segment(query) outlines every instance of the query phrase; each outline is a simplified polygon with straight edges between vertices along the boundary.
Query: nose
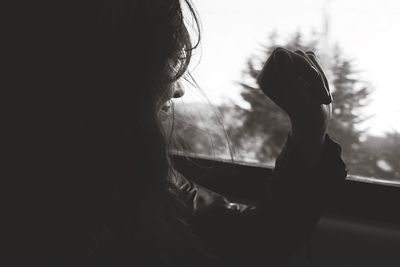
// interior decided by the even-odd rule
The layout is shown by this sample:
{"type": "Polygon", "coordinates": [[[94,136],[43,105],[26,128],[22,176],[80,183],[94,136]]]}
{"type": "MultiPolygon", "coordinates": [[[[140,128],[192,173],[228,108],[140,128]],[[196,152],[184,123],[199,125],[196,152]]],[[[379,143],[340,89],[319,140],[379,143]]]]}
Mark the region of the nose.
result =
{"type": "Polygon", "coordinates": [[[182,86],[178,84],[179,85],[175,86],[174,91],[172,97],[175,98],[179,98],[183,96],[185,92],[184,88],[182,86]]]}

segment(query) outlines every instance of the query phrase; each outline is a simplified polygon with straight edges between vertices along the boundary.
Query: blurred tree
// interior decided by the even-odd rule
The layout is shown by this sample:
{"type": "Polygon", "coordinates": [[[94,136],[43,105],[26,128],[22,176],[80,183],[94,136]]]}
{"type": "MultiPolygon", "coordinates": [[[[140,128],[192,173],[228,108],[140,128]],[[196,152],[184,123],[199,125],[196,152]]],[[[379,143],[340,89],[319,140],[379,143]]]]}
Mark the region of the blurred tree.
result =
{"type": "Polygon", "coordinates": [[[212,157],[215,158],[229,158],[230,154],[228,142],[223,125],[222,121],[215,107],[208,103],[195,102],[193,103],[181,103],[177,102],[174,106],[173,110],[164,121],[164,127],[166,130],[166,134],[169,135],[170,147],[172,150],[184,152],[191,155],[212,157]]]}
{"type": "Polygon", "coordinates": [[[392,132],[387,134],[384,136],[368,136],[365,141],[363,141],[360,147],[361,153],[365,155],[364,161],[357,166],[356,173],[360,175],[374,177],[392,181],[400,181],[400,132],[392,132]]]}
{"type": "MultiPolygon", "coordinates": [[[[239,113],[244,123],[241,128],[227,127],[234,144],[238,146],[245,154],[248,149],[257,150],[256,157],[260,162],[269,162],[275,159],[286,139],[290,124],[286,114],[264,95],[256,83],[256,78],[262,67],[262,63],[259,59],[254,57],[248,60],[244,75],[245,82],[241,82],[243,100],[249,104],[250,109],[242,109],[236,106],[234,111],[239,113]],[[255,140],[258,140],[258,146],[247,146],[255,140]],[[243,127],[247,131],[241,131],[243,127]]],[[[359,138],[363,132],[358,127],[366,118],[362,116],[362,109],[368,102],[368,97],[371,90],[366,84],[358,80],[352,62],[344,57],[342,51],[336,46],[331,51],[332,57],[323,56],[322,64],[326,71],[327,77],[330,82],[332,94],[334,99],[333,116],[328,129],[328,133],[342,144],[344,156],[350,168],[361,161],[363,156],[359,152],[360,143],[359,138]]],[[[281,46],[293,51],[300,49],[304,51],[318,51],[318,40],[316,35],[312,36],[309,41],[305,41],[301,33],[297,31],[285,44],[276,43],[276,34],[270,35],[269,44],[263,50],[261,57],[265,61],[275,48],[281,46]]]]}
{"type": "MultiPolygon", "coordinates": [[[[332,138],[338,141],[342,145],[344,159],[351,174],[373,177],[389,180],[400,181],[400,133],[394,132],[382,137],[370,136],[359,126],[368,119],[363,113],[363,109],[369,102],[371,87],[368,83],[361,81],[352,61],[346,57],[341,49],[337,45],[319,56],[329,81],[334,101],[332,119],[328,128],[328,132],[332,138]]],[[[312,35],[306,42],[301,32],[296,32],[284,43],[278,43],[276,33],[272,34],[269,38],[269,44],[264,46],[260,56],[251,57],[247,62],[242,80],[239,84],[242,90],[241,95],[244,101],[248,104],[248,109],[234,104],[225,104],[218,107],[226,126],[235,158],[246,161],[251,160],[264,164],[272,164],[280,151],[287,137],[290,125],[287,115],[257,88],[256,78],[264,62],[276,47],[281,46],[293,51],[300,49],[305,51],[312,50],[318,54],[320,44],[317,35],[312,35]]],[[[230,154],[222,125],[217,113],[208,103],[188,103],[176,105],[175,116],[169,116],[174,122],[172,149],[208,156],[229,158],[230,154]]]]}
{"type": "Polygon", "coordinates": [[[333,97],[334,101],[333,108],[333,116],[328,128],[328,133],[342,145],[343,155],[350,169],[356,169],[364,159],[365,155],[360,152],[360,137],[364,132],[360,130],[360,124],[367,119],[363,114],[362,108],[369,103],[369,97],[371,90],[366,83],[362,82],[356,77],[356,73],[351,61],[343,57],[340,49],[336,47],[332,58],[330,71],[328,73],[330,82],[333,87],[333,97]]]}

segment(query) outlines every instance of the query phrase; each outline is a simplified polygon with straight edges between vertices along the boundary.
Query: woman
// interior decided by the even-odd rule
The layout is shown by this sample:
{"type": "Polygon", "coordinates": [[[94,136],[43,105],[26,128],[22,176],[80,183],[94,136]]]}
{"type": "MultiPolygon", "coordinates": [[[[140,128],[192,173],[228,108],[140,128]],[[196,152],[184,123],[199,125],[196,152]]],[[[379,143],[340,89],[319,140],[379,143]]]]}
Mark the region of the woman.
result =
{"type": "Polygon", "coordinates": [[[340,147],[329,139],[325,132],[331,112],[331,101],[328,84],[313,52],[276,50],[266,63],[258,79],[259,85],[270,98],[287,113],[293,124],[288,141],[279,158],[273,174],[272,190],[257,208],[232,202],[226,198],[191,182],[174,171],[168,157],[167,141],[160,125],[158,116],[165,103],[184,94],[175,82],[184,74],[189,63],[192,51],[197,45],[193,45],[184,22],[181,4],[185,4],[196,23],[197,19],[192,4],[187,0],[115,0],[66,2],[65,14],[67,67],[68,71],[65,86],[65,136],[66,172],[64,204],[58,216],[59,233],[63,233],[64,247],[58,250],[65,257],[59,257],[60,265],[77,266],[284,266],[291,253],[306,240],[319,217],[328,187],[331,192],[347,175],[340,157],[340,147]],[[251,245],[251,249],[243,249],[251,245]]]}

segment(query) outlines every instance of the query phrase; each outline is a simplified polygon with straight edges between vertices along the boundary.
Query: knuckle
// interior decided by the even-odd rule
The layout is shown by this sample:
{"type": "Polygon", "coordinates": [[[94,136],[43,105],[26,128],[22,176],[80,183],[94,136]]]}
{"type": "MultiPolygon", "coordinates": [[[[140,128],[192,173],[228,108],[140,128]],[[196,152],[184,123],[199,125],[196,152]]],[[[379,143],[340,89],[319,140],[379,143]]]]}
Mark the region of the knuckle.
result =
{"type": "Polygon", "coordinates": [[[284,52],[288,52],[288,50],[282,47],[277,47],[275,48],[274,48],[272,53],[275,54],[277,52],[281,52],[279,51],[284,52]]]}

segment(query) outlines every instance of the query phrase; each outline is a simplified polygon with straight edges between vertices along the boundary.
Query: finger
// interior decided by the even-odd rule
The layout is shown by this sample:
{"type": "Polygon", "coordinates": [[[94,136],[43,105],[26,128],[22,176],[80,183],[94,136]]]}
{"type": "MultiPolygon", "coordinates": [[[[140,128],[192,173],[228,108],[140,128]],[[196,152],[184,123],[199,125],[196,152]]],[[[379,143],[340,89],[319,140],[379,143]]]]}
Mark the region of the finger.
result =
{"type": "Polygon", "coordinates": [[[307,51],[306,54],[318,69],[324,81],[326,90],[327,98],[325,102],[328,102],[325,104],[328,104],[332,102],[333,101],[332,96],[330,92],[329,83],[327,79],[324,71],[321,65],[320,64],[318,59],[314,52],[310,51],[307,51]]]}
{"type": "Polygon", "coordinates": [[[332,95],[331,95],[329,87],[329,83],[322,69],[318,63],[318,62],[314,56],[313,55],[309,55],[309,57],[314,63],[320,71],[322,77],[325,85],[324,88],[325,92],[324,96],[325,95],[323,104],[328,104],[332,103],[333,99],[332,100],[332,95]]]}
{"type": "MultiPolygon", "coordinates": [[[[301,75],[297,72],[292,55],[295,53],[283,48],[278,48],[273,51],[271,56],[264,65],[262,72],[257,76],[257,81],[263,91],[269,98],[280,106],[285,106],[285,102],[290,98],[307,99],[314,102],[321,103],[320,98],[313,92],[314,90],[309,82],[301,75]]],[[[314,71],[318,76],[318,70],[315,68],[311,68],[312,64],[305,60],[304,67],[309,69],[303,71],[305,72],[314,71]]]]}
{"type": "Polygon", "coordinates": [[[280,81],[282,83],[291,84],[296,81],[298,80],[298,75],[296,69],[294,65],[292,54],[294,54],[294,53],[286,49],[282,48],[278,48],[274,50],[272,54],[274,62],[274,66],[276,70],[275,72],[277,77],[280,81]]]}
{"type": "MultiPolygon", "coordinates": [[[[300,56],[303,60],[303,63],[305,59],[308,64],[315,70],[317,70],[318,75],[316,76],[309,74],[308,76],[304,76],[311,85],[312,89],[314,93],[319,99],[322,105],[323,104],[328,104],[332,101],[329,95],[329,91],[325,84],[324,80],[323,75],[315,64],[304,51],[298,50],[295,53],[300,56]]],[[[297,64],[300,64],[300,60],[299,63],[297,64]]]]}
{"type": "Polygon", "coordinates": [[[286,69],[287,70],[294,70],[293,67],[293,61],[291,55],[292,52],[286,49],[282,48],[278,47],[280,48],[276,48],[272,53],[272,56],[275,63],[282,68],[286,69]]]}
{"type": "Polygon", "coordinates": [[[278,48],[273,51],[274,60],[280,69],[277,73],[277,75],[280,79],[281,83],[285,83],[295,88],[306,88],[311,91],[318,100],[318,102],[321,102],[321,98],[320,94],[317,89],[322,85],[316,85],[319,81],[319,71],[313,65],[309,60],[304,57],[286,49],[282,48],[278,48]]]}
{"type": "Polygon", "coordinates": [[[319,62],[319,61],[315,53],[311,51],[306,51],[306,54],[308,57],[313,63],[319,71],[322,76],[323,77],[326,88],[329,90],[329,84],[326,78],[325,73],[319,62]]]}
{"type": "Polygon", "coordinates": [[[273,65],[273,58],[271,55],[264,64],[261,70],[258,75],[257,74],[256,80],[260,88],[266,93],[274,83],[274,79],[278,78],[277,77],[277,71],[275,65],[274,63],[273,65]]]}
{"type": "Polygon", "coordinates": [[[304,80],[308,82],[315,97],[317,97],[319,102],[323,104],[327,101],[326,90],[323,79],[318,69],[314,64],[307,56],[303,51],[297,50],[293,55],[294,63],[297,72],[304,80]]]}
{"type": "Polygon", "coordinates": [[[313,85],[317,85],[320,81],[320,75],[318,70],[314,65],[307,57],[307,56],[303,51],[299,50],[298,50],[293,53],[292,51],[293,62],[296,70],[298,74],[302,76],[306,81],[313,85]]]}
{"type": "MultiPolygon", "coordinates": [[[[274,65],[275,69],[276,69],[274,77],[279,81],[279,86],[281,89],[281,93],[282,95],[282,90],[289,94],[293,96],[300,94],[302,95],[306,94],[309,97],[316,98],[317,101],[320,102],[319,98],[314,96],[312,93],[313,90],[310,83],[305,80],[296,68],[293,57],[294,52],[291,51],[284,48],[278,48],[273,51],[274,65]]],[[[308,67],[308,70],[300,70],[301,73],[310,73],[310,67],[308,67]]],[[[311,65],[305,62],[304,67],[311,65]]],[[[317,69],[313,70],[317,73],[317,69]]]]}

